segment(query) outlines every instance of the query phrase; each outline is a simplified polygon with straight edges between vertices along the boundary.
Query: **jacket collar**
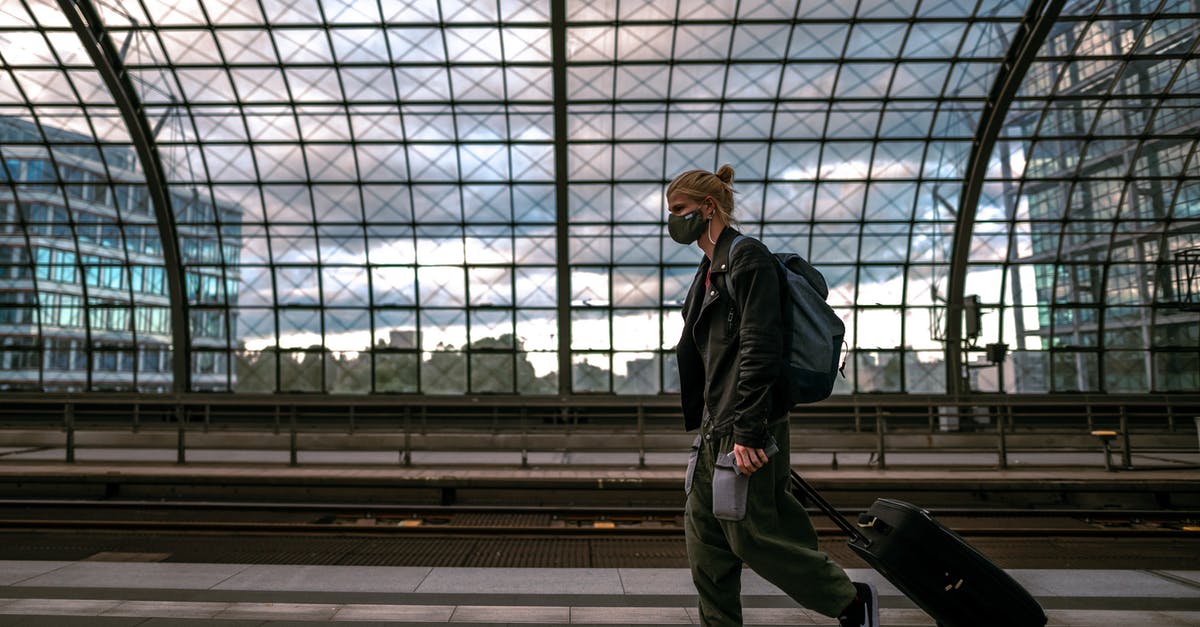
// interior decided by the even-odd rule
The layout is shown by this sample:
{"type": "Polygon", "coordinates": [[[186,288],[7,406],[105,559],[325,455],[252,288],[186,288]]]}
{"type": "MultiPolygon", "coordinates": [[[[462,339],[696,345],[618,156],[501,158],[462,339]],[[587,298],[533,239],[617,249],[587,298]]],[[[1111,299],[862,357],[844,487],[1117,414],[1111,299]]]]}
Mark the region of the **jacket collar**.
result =
{"type": "Polygon", "coordinates": [[[731,226],[726,226],[718,238],[715,246],[712,260],[710,273],[713,274],[727,272],[730,264],[729,257],[730,248],[733,241],[741,232],[731,226]]]}

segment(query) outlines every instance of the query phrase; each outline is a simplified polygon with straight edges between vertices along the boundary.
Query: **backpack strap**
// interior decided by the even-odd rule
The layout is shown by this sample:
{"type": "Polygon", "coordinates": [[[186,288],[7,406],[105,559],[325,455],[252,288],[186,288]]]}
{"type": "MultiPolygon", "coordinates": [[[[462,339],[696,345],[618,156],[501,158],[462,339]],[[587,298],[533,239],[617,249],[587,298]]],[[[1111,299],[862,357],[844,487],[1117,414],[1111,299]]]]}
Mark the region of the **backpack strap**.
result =
{"type": "MultiPolygon", "coordinates": [[[[750,238],[743,234],[738,234],[731,243],[728,251],[729,263],[731,268],[730,272],[725,273],[725,280],[731,293],[733,292],[732,271],[732,264],[733,252],[739,243],[750,238]]],[[[786,269],[782,260],[777,258],[780,266],[786,269]]]]}
{"type": "Polygon", "coordinates": [[[728,254],[731,261],[734,250],[738,244],[749,237],[743,234],[740,234],[735,237],[735,239],[731,242],[728,254]]]}
{"type": "MultiPolygon", "coordinates": [[[[728,252],[728,256],[730,267],[732,268],[732,263],[733,253],[737,245],[749,237],[743,234],[738,234],[731,243],[728,252]]],[[[725,273],[725,281],[729,289],[731,296],[733,293],[732,271],[725,273]]]]}

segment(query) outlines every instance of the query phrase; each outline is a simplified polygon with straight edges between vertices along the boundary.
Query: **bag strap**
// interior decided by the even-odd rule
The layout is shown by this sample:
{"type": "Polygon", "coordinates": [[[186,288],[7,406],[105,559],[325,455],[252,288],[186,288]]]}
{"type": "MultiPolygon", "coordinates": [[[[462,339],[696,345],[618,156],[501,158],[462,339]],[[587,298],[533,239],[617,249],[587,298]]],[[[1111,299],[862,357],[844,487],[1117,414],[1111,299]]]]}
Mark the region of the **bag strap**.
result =
{"type": "MultiPolygon", "coordinates": [[[[785,321],[785,327],[790,325],[790,310],[787,304],[787,297],[785,293],[787,286],[786,272],[787,268],[783,261],[776,256],[780,270],[781,320],[785,321]]],[[[731,296],[736,304],[736,296],[732,279],[732,258],[735,247],[742,241],[749,238],[745,235],[739,233],[731,243],[728,253],[730,271],[723,274],[731,296]]],[[[785,331],[782,336],[785,356],[790,350],[791,334],[785,331]]],[[[781,380],[787,381],[787,376],[781,375],[781,380]]]]}
{"type": "MultiPolygon", "coordinates": [[[[739,233],[731,243],[727,254],[728,258],[728,262],[732,269],[732,261],[733,253],[738,244],[746,239],[747,236],[739,233]]],[[[732,280],[732,271],[725,273],[725,281],[732,296],[734,292],[734,288],[732,280]]]]}
{"type": "Polygon", "coordinates": [[[864,546],[869,546],[872,542],[854,526],[843,518],[832,505],[827,501],[792,468],[790,475],[792,490],[813,503],[843,531],[850,536],[850,542],[864,546]]]}
{"type": "MultiPolygon", "coordinates": [[[[732,259],[734,250],[739,243],[750,238],[743,234],[738,234],[731,243],[727,254],[728,256],[730,266],[732,269],[732,259]]],[[[725,273],[725,281],[731,293],[733,293],[732,270],[725,273]]],[[[786,271],[786,268],[781,260],[777,258],[777,260],[782,268],[786,271]]]]}

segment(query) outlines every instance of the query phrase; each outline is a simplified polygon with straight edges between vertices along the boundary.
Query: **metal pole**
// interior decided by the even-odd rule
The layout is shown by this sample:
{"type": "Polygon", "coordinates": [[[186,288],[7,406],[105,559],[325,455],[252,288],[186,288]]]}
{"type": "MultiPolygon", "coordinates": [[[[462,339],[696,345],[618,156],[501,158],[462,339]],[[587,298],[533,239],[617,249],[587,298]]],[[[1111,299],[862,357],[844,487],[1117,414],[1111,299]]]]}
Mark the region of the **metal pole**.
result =
{"type": "Polygon", "coordinates": [[[645,442],[644,413],[644,407],[640,402],[637,407],[637,428],[639,439],[639,468],[643,468],[646,466],[645,457],[646,459],[645,442]]]}
{"type": "Polygon", "coordinates": [[[289,419],[289,466],[298,466],[297,441],[297,430],[296,426],[297,418],[297,409],[296,405],[292,405],[290,410],[289,419]]]}
{"type": "Polygon", "coordinates": [[[1007,459],[1006,432],[1006,426],[1005,407],[997,407],[998,412],[997,419],[997,425],[999,452],[999,468],[1003,470],[1008,468],[1007,459]]]}
{"type": "Polygon", "coordinates": [[[175,405],[175,417],[177,424],[177,464],[184,464],[186,461],[186,451],[185,410],[182,403],[177,402],[175,405]]]}
{"type": "Polygon", "coordinates": [[[568,126],[567,5],[566,0],[550,0],[553,110],[556,236],[556,267],[558,351],[558,394],[563,395],[570,394],[572,389],[570,282],[569,191],[568,126]]]}
{"type": "Polygon", "coordinates": [[[75,412],[73,403],[67,403],[64,409],[64,423],[66,434],[66,463],[75,463],[74,423],[75,412]]]}
{"type": "Polygon", "coordinates": [[[522,407],[520,411],[521,441],[521,468],[528,468],[528,443],[527,439],[528,435],[527,430],[527,417],[528,412],[527,408],[522,407]]]}
{"type": "MultiPolygon", "coordinates": [[[[411,456],[411,406],[405,406],[404,411],[404,449],[402,457],[403,465],[407,467],[412,465],[411,456]]],[[[424,415],[424,409],[422,409],[422,418],[424,415]]]]}
{"type": "Polygon", "coordinates": [[[886,469],[886,444],[885,440],[886,422],[882,409],[877,406],[876,411],[877,450],[877,456],[878,466],[881,470],[886,469]]]}
{"type": "Polygon", "coordinates": [[[1126,408],[1125,405],[1120,405],[1120,430],[1122,437],[1122,464],[1125,469],[1131,469],[1132,467],[1130,444],[1130,439],[1126,408]]]}

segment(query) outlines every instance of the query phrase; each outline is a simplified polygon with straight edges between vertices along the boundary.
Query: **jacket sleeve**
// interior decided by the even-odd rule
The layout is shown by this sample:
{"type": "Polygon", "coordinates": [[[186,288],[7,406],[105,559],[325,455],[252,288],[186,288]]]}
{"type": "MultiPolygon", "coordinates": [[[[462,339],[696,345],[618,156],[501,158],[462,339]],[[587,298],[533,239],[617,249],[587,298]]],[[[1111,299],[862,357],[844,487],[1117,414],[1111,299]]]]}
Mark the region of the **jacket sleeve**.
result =
{"type": "Polygon", "coordinates": [[[676,346],[677,371],[679,376],[680,394],[683,413],[685,430],[690,431],[700,427],[703,417],[705,377],[704,366],[693,338],[692,331],[695,322],[691,315],[696,299],[702,294],[704,266],[702,264],[688,291],[688,295],[682,308],[683,323],[680,339],[676,346]]]}
{"type": "Polygon", "coordinates": [[[782,367],[783,353],[780,277],[775,258],[763,248],[746,246],[739,253],[739,259],[731,261],[731,276],[740,315],[738,322],[739,347],[737,359],[737,377],[733,422],[735,443],[761,449],[768,441],[767,424],[772,412],[772,387],[778,380],[782,367]]]}

